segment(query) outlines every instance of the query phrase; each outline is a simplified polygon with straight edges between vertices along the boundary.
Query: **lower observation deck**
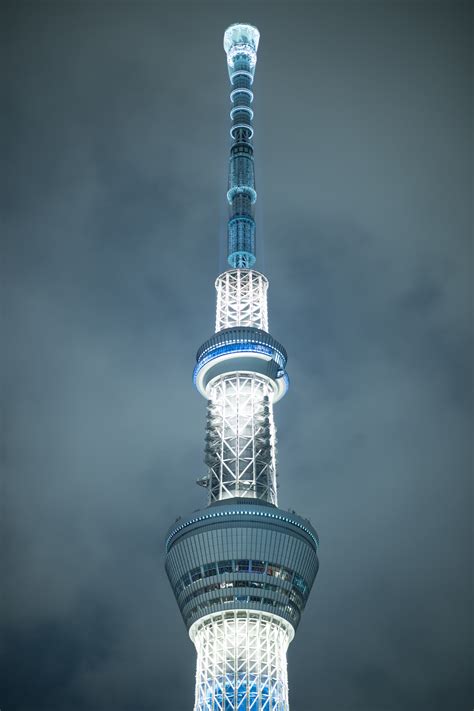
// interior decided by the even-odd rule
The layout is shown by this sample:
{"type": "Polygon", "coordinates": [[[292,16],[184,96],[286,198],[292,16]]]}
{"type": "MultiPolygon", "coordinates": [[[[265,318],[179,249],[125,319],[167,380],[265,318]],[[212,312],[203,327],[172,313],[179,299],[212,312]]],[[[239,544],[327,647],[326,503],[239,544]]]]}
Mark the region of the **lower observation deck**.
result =
{"type": "Polygon", "coordinates": [[[188,628],[197,620],[207,615],[228,610],[252,610],[273,614],[286,620],[296,629],[318,569],[317,547],[318,541],[317,533],[309,522],[301,517],[260,500],[234,498],[217,502],[175,523],[168,534],[166,568],[185,622],[188,628]]]}

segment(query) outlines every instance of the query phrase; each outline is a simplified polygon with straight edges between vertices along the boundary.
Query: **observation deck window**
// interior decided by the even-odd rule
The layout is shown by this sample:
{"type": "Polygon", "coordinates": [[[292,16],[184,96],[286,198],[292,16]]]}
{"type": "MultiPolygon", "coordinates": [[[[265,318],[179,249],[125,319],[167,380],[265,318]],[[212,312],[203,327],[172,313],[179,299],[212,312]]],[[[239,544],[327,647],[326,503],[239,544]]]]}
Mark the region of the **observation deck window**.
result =
{"type": "Polygon", "coordinates": [[[219,561],[218,566],[219,572],[220,574],[227,573],[232,573],[233,571],[233,565],[232,560],[226,560],[222,561],[219,561]]]}
{"type": "Polygon", "coordinates": [[[199,580],[202,579],[202,572],[200,567],[194,569],[190,571],[191,581],[194,582],[199,580]]]}
{"type": "Polygon", "coordinates": [[[297,603],[300,608],[304,607],[309,591],[309,587],[305,580],[298,574],[285,567],[267,561],[240,559],[242,560],[224,560],[206,564],[202,568],[195,568],[189,573],[185,573],[176,583],[176,594],[179,595],[193,582],[219,574],[242,572],[257,574],[262,577],[261,581],[250,580],[220,581],[201,588],[186,596],[182,602],[184,606],[193,598],[210,591],[225,588],[241,588],[245,587],[276,592],[281,590],[280,586],[265,581],[266,576],[274,577],[291,583],[291,591],[287,591],[288,598],[292,604],[297,603]]]}
{"type": "Polygon", "coordinates": [[[250,561],[248,560],[238,560],[237,563],[237,571],[240,572],[248,572],[249,570],[250,561]]]}
{"type": "Polygon", "coordinates": [[[215,562],[210,564],[207,564],[203,566],[204,573],[204,577],[211,577],[217,575],[217,570],[215,562]]]}
{"type": "Polygon", "coordinates": [[[308,590],[308,587],[306,583],[302,577],[295,573],[293,583],[294,587],[300,592],[305,596],[308,590]]]}

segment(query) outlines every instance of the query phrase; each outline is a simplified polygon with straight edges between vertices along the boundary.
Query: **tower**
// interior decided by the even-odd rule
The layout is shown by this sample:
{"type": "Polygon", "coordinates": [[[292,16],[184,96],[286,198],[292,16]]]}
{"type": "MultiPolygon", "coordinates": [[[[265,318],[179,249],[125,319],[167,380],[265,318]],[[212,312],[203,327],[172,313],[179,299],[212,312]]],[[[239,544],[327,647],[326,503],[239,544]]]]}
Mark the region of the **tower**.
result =
{"type": "Polygon", "coordinates": [[[287,392],[286,351],[269,333],[267,307],[268,279],[253,268],[256,260],[254,205],[257,198],[254,175],[252,90],[260,32],[252,25],[237,23],[225,30],[224,43],[231,86],[231,140],[228,186],[229,218],[227,232],[228,269],[216,279],[217,303],[215,333],[199,348],[194,373],[195,386],[207,401],[205,460],[209,472],[197,482],[208,490],[208,507],[178,520],[171,528],[166,539],[166,570],[182,615],[197,652],[197,667],[194,711],[289,711],[286,651],[293,638],[318,569],[316,531],[306,519],[278,508],[273,405],[287,392]]]}

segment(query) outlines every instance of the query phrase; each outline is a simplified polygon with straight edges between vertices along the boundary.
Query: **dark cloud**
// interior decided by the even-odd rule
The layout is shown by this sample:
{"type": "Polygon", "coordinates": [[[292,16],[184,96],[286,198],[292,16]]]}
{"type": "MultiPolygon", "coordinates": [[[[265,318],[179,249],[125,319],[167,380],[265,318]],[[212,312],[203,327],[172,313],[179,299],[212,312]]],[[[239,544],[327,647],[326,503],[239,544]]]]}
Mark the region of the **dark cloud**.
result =
{"type": "Polygon", "coordinates": [[[470,690],[469,483],[472,421],[469,240],[471,221],[471,10],[463,3],[140,3],[20,3],[4,5],[4,174],[2,243],[5,315],[3,344],[2,621],[4,675],[0,697],[1,711],[189,710],[193,703],[194,655],[163,570],[163,539],[174,518],[205,504],[204,492],[192,484],[203,472],[204,405],[190,383],[194,351],[213,329],[215,275],[224,267],[225,189],[228,141],[228,88],[222,37],[226,25],[241,19],[258,25],[262,34],[255,88],[259,266],[269,275],[271,332],[288,347],[291,391],[278,408],[280,504],[310,518],[321,534],[321,570],[289,657],[291,708],[297,711],[463,711],[474,705],[470,690]]]}

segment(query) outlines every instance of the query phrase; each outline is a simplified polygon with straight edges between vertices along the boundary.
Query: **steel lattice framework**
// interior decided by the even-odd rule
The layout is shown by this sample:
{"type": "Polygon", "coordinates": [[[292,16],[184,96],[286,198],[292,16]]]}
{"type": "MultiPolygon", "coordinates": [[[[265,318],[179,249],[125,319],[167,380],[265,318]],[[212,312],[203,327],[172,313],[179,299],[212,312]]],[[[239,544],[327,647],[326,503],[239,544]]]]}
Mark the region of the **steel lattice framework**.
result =
{"type": "Polygon", "coordinates": [[[197,649],[197,667],[194,711],[288,711],[287,648],[294,635],[292,626],[276,616],[250,611],[230,611],[202,618],[191,627],[190,636],[197,649]]]}
{"type": "Polygon", "coordinates": [[[215,284],[217,293],[216,324],[216,332],[235,326],[249,326],[268,331],[268,320],[267,297],[268,281],[265,276],[254,270],[240,269],[233,269],[225,272],[218,277],[215,284]]]}
{"type": "Polygon", "coordinates": [[[262,498],[276,505],[277,501],[275,456],[275,431],[271,398],[271,389],[268,380],[254,373],[236,373],[219,378],[212,383],[208,405],[208,411],[206,443],[206,462],[210,468],[209,480],[210,501],[236,497],[262,498]]]}

